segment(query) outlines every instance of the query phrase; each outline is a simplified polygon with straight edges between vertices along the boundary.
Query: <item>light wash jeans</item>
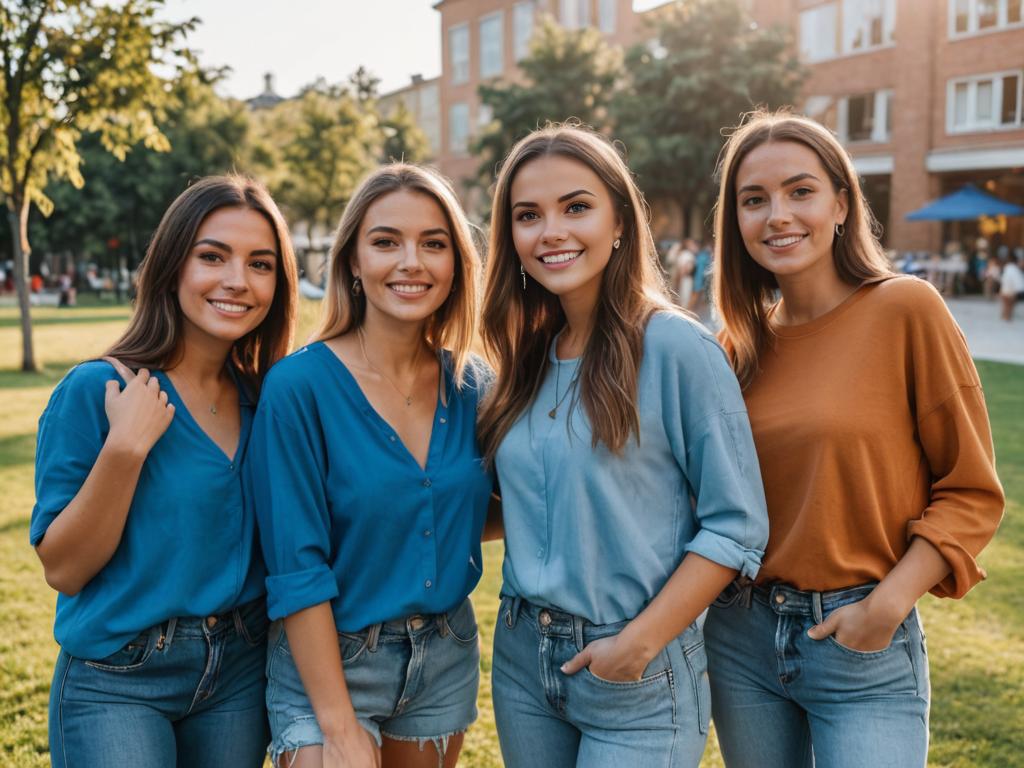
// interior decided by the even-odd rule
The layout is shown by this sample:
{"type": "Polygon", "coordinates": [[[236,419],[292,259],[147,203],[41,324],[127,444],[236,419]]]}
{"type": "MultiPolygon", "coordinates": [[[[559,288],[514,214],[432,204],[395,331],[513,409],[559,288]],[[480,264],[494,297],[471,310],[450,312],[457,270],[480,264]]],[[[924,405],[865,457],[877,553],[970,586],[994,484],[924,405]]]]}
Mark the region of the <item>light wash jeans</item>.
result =
{"type": "Polygon", "coordinates": [[[264,703],[267,620],[263,599],[216,617],[173,619],[149,629],[104,660],[84,660],[60,651],[51,689],[49,719],[50,756],[53,768],[174,768],[179,765],[194,768],[257,768],[262,765],[270,735],[264,703]]]}
{"type": "Polygon", "coordinates": [[[915,608],[899,626],[888,649],[867,653],[843,647],[833,636],[816,642],[805,632],[839,607],[859,601],[871,592],[873,584],[822,593],[802,592],[783,585],[742,589],[734,584],[711,606],[705,628],[716,730],[727,768],[923,768],[927,763],[929,695],[929,676],[924,635],[915,608]]]}
{"type": "Polygon", "coordinates": [[[577,616],[533,605],[518,598],[502,597],[495,636],[492,677],[492,689],[497,729],[506,768],[634,768],[696,768],[703,754],[710,715],[710,705],[703,638],[699,620],[658,654],[646,669],[641,680],[634,682],[611,682],[597,677],[586,668],[569,677],[559,667],[591,641],[619,633],[627,622],[597,626],[577,616]]]}

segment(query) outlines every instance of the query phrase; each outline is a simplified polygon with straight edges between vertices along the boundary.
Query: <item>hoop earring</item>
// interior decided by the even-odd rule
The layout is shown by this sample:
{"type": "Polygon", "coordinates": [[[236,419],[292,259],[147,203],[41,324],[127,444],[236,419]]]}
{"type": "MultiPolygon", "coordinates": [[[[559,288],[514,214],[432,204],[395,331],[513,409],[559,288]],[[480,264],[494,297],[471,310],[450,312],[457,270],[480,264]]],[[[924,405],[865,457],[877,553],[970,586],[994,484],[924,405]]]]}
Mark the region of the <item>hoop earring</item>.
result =
{"type": "Polygon", "coordinates": [[[614,250],[616,250],[620,248],[621,244],[621,238],[617,238],[613,241],[612,246],[614,250]]]}
{"type": "Polygon", "coordinates": [[[522,263],[520,265],[520,271],[522,283],[522,290],[525,291],[526,289],[526,275],[524,267],[522,263]]]}
{"type": "Polygon", "coordinates": [[[842,237],[845,233],[845,227],[843,223],[836,223],[834,230],[836,237],[842,237]]]}
{"type": "Polygon", "coordinates": [[[352,296],[357,297],[361,296],[363,292],[362,280],[359,276],[355,276],[350,290],[352,296]]]}

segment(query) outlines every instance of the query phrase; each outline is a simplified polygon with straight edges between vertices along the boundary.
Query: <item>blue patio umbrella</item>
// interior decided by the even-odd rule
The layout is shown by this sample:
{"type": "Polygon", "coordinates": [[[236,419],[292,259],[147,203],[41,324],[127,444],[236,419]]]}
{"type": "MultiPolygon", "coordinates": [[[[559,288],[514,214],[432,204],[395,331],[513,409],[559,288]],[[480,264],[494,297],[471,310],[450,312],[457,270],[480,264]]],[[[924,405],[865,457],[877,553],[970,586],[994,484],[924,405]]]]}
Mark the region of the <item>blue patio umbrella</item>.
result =
{"type": "Polygon", "coordinates": [[[983,216],[994,216],[998,215],[1015,216],[1024,216],[1024,208],[989,194],[970,183],[957,191],[936,200],[913,212],[906,215],[906,220],[919,221],[933,220],[948,221],[973,220],[983,216]]]}

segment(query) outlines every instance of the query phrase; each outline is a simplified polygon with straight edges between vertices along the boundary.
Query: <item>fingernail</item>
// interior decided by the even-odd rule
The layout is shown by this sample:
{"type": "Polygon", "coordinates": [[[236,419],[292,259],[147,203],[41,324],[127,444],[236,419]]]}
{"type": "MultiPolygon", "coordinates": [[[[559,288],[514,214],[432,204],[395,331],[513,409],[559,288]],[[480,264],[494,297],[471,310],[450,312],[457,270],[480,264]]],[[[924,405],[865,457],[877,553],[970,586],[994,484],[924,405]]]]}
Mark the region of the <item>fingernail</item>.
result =
{"type": "Polygon", "coordinates": [[[560,670],[564,673],[566,672],[567,668],[567,663],[562,665],[561,664],[560,670]]]}

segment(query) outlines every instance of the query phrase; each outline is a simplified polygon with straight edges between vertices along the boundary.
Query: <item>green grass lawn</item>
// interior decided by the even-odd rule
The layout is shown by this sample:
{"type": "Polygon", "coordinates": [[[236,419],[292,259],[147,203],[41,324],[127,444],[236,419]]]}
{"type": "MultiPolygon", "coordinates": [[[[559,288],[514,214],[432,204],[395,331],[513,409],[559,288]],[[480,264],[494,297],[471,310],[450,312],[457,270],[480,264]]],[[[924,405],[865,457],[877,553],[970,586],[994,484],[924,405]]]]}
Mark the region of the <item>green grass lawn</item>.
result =
{"type": "MultiPolygon", "coordinates": [[[[1005,768],[1024,765],[1024,522],[1021,517],[1024,500],[1024,367],[980,362],[994,431],[1000,472],[1009,500],[1002,529],[981,559],[991,577],[960,602],[924,598],[921,608],[928,635],[933,687],[931,766],[958,768],[1005,768]]],[[[57,650],[51,636],[54,595],[42,579],[41,567],[28,543],[28,523],[33,501],[32,468],[36,422],[54,385],[75,361],[99,354],[122,330],[130,312],[124,306],[92,306],[75,309],[39,309],[36,313],[36,347],[44,371],[29,375],[18,372],[20,345],[16,309],[0,307],[0,617],[0,763],[23,768],[49,766],[46,742],[46,710],[50,677],[57,650]]],[[[474,597],[481,630],[483,654],[479,720],[467,736],[461,764],[473,768],[495,768],[501,765],[490,702],[490,647],[496,615],[500,572],[501,544],[487,544],[485,576],[474,597]]],[[[316,307],[304,304],[300,339],[305,338],[314,323],[316,307]]],[[[710,739],[703,766],[721,766],[714,738],[710,739]]]]}

